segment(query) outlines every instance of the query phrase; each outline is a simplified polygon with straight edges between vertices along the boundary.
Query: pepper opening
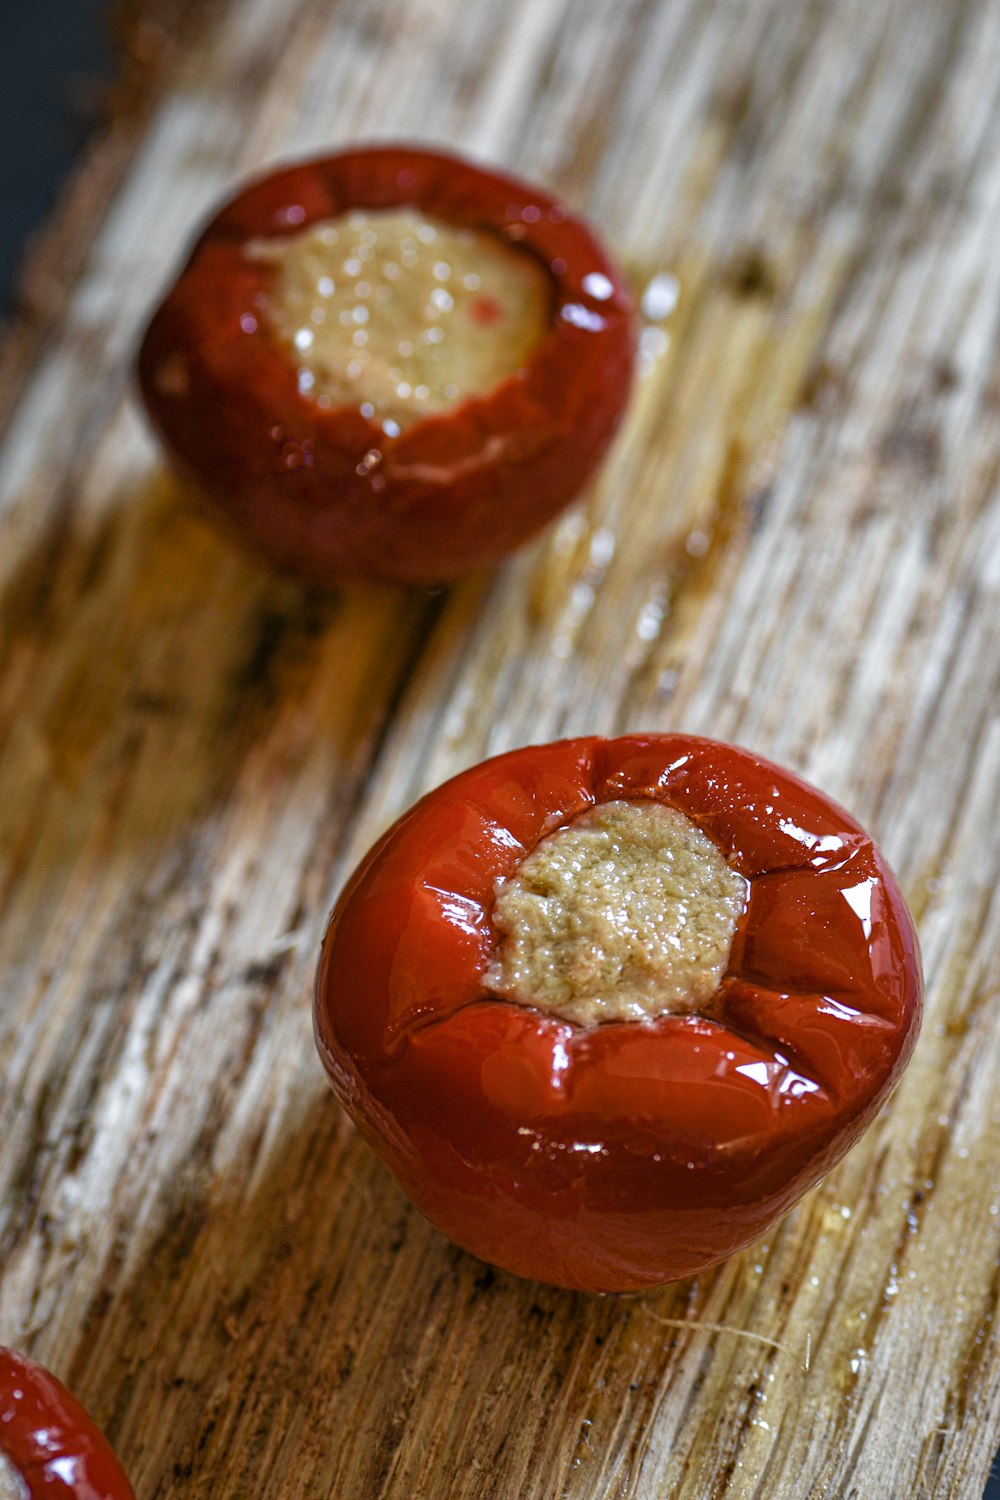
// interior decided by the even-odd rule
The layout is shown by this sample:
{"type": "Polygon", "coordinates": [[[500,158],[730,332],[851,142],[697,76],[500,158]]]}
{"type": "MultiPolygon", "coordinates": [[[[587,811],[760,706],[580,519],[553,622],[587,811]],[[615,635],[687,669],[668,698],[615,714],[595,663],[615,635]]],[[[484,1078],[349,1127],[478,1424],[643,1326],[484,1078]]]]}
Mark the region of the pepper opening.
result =
{"type": "Polygon", "coordinates": [[[493,993],[586,1027],[609,1021],[650,1020],[664,1014],[697,1013],[711,1000],[725,972],[738,922],[746,907],[749,883],[729,865],[720,848],[685,814],[657,802],[616,800],[597,805],[546,837],[497,888],[493,919],[499,941],[484,978],[493,993]]]}
{"type": "Polygon", "coordinates": [[[354,212],[317,222],[295,236],[249,241],[246,254],[274,265],[275,274],[264,308],[268,323],[297,368],[300,393],[326,407],[355,406],[392,436],[427,416],[489,392],[524,365],[544,337],[550,322],[552,284],[542,264],[529,252],[506,243],[495,233],[448,223],[405,207],[354,212]]]}

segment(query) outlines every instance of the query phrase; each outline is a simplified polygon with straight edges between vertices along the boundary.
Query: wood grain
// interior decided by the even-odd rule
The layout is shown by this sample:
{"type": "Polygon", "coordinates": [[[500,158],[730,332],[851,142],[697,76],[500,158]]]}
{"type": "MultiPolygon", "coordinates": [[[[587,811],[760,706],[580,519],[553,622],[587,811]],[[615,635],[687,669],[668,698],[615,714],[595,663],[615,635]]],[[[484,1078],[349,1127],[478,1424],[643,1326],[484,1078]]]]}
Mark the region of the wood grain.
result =
{"type": "Polygon", "coordinates": [[[0,1032],[0,1337],[54,1366],[102,1420],[145,1497],[682,1497],[971,1496],[980,1493],[1000,1431],[996,1314],[1000,1228],[1000,944],[1000,371],[1000,7],[995,0],[750,0],[474,0],[235,0],[189,36],[112,195],[102,191],[65,264],[68,292],[0,397],[8,426],[0,466],[0,938],[5,972],[0,1032]],[[883,842],[919,917],[928,980],[929,1012],[913,1064],[888,1109],[843,1165],[764,1243],[710,1274],[641,1298],[588,1298],[515,1281],[451,1248],[409,1208],[328,1097],[309,1033],[310,982],[326,910],[362,848],[422,789],[487,753],[560,734],[677,728],[736,740],[798,769],[853,809],[883,842]],[[446,142],[549,182],[604,229],[640,295],[656,274],[676,277],[677,308],[642,331],[642,376],[623,435],[592,494],[529,553],[445,592],[314,594],[268,577],[215,538],[159,463],[129,393],[129,357],[150,304],[198,220],[238,175],[283,155],[365,137],[446,142]]]}

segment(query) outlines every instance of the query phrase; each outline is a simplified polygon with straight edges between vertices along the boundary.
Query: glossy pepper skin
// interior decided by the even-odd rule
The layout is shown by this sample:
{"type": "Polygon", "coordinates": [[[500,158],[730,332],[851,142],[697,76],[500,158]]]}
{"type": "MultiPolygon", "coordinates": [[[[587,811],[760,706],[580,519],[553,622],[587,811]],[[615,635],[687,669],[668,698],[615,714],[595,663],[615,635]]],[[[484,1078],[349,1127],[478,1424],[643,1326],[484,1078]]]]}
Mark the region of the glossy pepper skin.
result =
{"type": "Polygon", "coordinates": [[[12,1350],[0,1346],[0,1451],[24,1482],[31,1500],[135,1500],[134,1492],[107,1440],[77,1401],[56,1378],[46,1370],[12,1350]]]}
{"type": "Polygon", "coordinates": [[[317,978],[314,1020],[319,1050],[339,1099],[415,1205],[452,1239],[487,1261],[529,1278],[578,1289],[613,1291],[648,1287],[696,1273],[757,1239],[839,1160],[872,1120],[907,1062],[919,1029],[922,983],[916,934],[894,877],[872,841],[848,814],[796,777],[742,749],[692,737],[644,735],[608,740],[585,738],[513,751],[463,773],[426,796],[381,839],[354,874],[330,919],[317,978]],[[749,898],[721,985],[703,1013],[581,1027],[484,992],[482,977],[496,940],[490,921],[495,887],[542,838],[596,803],[621,798],[663,801],[691,817],[749,881],[749,898]]]}
{"type": "Polygon", "coordinates": [[[427,583],[496,561],[533,535],[572,500],[597,464],[617,425],[628,393],[633,363],[632,312],[621,278],[586,225],[536,187],[437,153],[401,146],[356,150],[278,170],[245,188],[211,220],[147,330],[138,359],[139,384],[152,422],[178,467],[196,479],[236,536],[279,568],[322,586],[346,579],[427,583]],[[550,329],[523,369],[485,395],[423,419],[393,439],[354,406],[325,410],[299,391],[294,363],[272,336],[260,303],[274,268],[244,253],[248,240],[292,235],[352,209],[379,209],[409,205],[448,222],[486,230],[534,255],[547,269],[553,287],[550,329]]]}

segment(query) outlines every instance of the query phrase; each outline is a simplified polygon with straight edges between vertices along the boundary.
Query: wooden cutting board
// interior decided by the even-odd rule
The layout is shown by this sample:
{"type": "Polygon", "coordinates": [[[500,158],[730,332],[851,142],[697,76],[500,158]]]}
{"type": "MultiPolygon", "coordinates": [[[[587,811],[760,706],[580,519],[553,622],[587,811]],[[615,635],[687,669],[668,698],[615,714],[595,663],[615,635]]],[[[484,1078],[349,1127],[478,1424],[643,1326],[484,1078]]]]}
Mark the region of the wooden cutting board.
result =
{"type": "MultiPolygon", "coordinates": [[[[0,570],[0,937],[4,968],[0,1037],[0,1336],[54,1367],[101,1419],[145,1497],[578,1500],[600,1497],[978,1496],[1000,1433],[996,1311],[1000,1233],[1000,843],[1000,4],[995,0],[387,0],[230,0],[191,15],[148,108],[110,131],[45,246],[32,306],[6,343],[0,570]],[[570,733],[681,729],[738,741],[816,781],[868,824],[895,865],[922,929],[930,1008],[906,1080],[860,1147],[764,1243],[698,1279],[634,1298],[576,1296],[497,1274],[449,1245],[411,1210],[329,1096],[310,1038],[310,986],[326,912],[371,837],[425,788],[490,752],[570,733]],[[646,305],[639,386],[615,452],[585,502],[517,560],[444,591],[317,594],[268,576],[205,528],[156,455],[130,389],[130,356],[148,311],[199,219],[239,176],[277,158],[376,137],[439,142],[548,183],[600,227],[646,305]]],[[[131,33],[141,56],[157,50],[164,0],[131,33]]]]}

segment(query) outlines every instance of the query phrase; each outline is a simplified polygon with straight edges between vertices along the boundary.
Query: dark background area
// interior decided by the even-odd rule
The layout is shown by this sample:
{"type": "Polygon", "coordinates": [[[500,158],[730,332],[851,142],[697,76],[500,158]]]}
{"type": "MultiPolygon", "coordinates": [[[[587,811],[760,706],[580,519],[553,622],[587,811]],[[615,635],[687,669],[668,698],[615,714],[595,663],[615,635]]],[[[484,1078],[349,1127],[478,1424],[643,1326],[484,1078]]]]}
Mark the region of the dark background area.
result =
{"type": "Polygon", "coordinates": [[[0,318],[10,314],[16,277],[28,237],[47,218],[68,175],[103,114],[102,98],[114,74],[114,59],[109,22],[110,0],[5,0],[0,7],[0,249],[0,318]]]}
{"type": "MultiPolygon", "coordinates": [[[[114,75],[115,61],[109,20],[110,0],[5,0],[0,28],[0,204],[0,319],[6,320],[13,309],[18,272],[32,233],[45,222],[78,158],[104,117],[103,100],[114,75]]],[[[1000,1500],[1000,1464],[995,1462],[984,1500],[1000,1500]]]]}

